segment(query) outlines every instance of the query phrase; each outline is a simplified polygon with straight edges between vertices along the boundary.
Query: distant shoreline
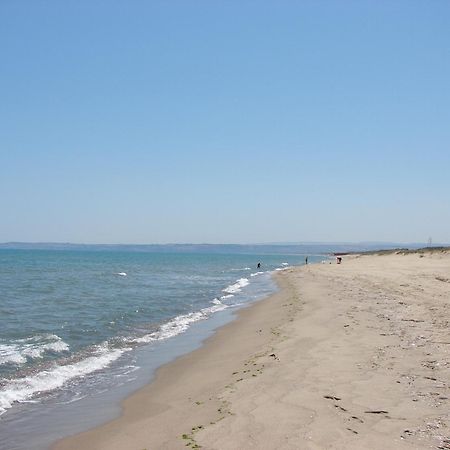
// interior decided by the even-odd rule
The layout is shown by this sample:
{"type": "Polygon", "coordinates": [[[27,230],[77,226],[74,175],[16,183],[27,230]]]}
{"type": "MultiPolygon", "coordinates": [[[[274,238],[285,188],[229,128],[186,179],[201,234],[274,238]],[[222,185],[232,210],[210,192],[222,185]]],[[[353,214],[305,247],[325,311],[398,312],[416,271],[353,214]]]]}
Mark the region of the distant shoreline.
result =
{"type": "Polygon", "coordinates": [[[125,251],[148,253],[213,253],[236,254],[316,254],[323,255],[333,253],[355,253],[389,251],[395,251],[399,249],[408,249],[415,250],[424,247],[424,243],[410,243],[406,244],[392,243],[303,243],[251,244],[192,244],[188,243],[180,244],[84,244],[44,242],[40,243],[16,242],[0,243],[0,249],[19,250],[91,251],[102,251],[106,252],[125,251]]]}

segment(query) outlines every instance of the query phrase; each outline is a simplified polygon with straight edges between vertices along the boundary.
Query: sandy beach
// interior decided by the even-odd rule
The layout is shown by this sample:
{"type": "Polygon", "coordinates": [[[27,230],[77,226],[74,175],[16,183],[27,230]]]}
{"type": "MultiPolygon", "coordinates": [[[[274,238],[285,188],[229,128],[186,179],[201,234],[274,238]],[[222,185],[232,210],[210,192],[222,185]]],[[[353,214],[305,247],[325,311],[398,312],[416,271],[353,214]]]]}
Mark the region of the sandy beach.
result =
{"type": "Polygon", "coordinates": [[[450,252],[436,252],[343,257],[343,264],[315,264],[281,271],[276,276],[281,289],[277,294],[240,311],[236,320],[220,329],[199,349],[159,369],[153,382],[124,401],[122,417],[92,430],[63,440],[53,445],[55,450],[81,449],[138,450],[197,448],[224,450],[261,449],[450,449],[450,252]]]}

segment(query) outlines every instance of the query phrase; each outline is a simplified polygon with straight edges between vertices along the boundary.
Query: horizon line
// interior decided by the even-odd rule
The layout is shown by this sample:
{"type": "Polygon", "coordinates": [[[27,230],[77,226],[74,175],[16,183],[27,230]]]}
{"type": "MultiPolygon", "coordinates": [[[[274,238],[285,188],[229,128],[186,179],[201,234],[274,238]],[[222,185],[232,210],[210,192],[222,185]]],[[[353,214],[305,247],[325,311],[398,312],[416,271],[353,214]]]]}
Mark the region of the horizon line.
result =
{"type": "Polygon", "coordinates": [[[427,246],[450,245],[450,243],[443,243],[439,242],[431,244],[427,244],[426,242],[415,241],[377,241],[297,241],[299,242],[288,241],[259,242],[253,243],[232,243],[234,242],[223,243],[201,242],[202,243],[186,242],[146,243],[97,243],[75,242],[70,242],[66,241],[62,242],[56,241],[10,241],[0,242],[0,245],[57,245],[90,246],[172,246],[183,245],[212,246],[229,245],[248,246],[253,245],[257,246],[270,245],[288,245],[292,246],[299,245],[359,245],[364,244],[368,245],[381,244],[400,244],[404,245],[411,244],[417,245],[418,244],[427,246]]]}

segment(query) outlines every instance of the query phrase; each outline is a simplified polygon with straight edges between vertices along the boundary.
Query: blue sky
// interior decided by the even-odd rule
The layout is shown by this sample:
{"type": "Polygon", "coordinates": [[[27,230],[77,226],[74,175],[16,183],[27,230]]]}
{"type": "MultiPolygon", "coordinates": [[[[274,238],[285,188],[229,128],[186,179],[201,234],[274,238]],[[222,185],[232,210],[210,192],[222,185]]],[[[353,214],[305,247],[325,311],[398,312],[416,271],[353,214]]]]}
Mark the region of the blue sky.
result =
{"type": "Polygon", "coordinates": [[[155,243],[178,242],[244,243],[284,241],[373,241],[424,242],[431,236],[436,243],[450,241],[450,1],[200,1],[0,0],[0,214],[0,241],[47,241],[101,243],[155,243]]]}

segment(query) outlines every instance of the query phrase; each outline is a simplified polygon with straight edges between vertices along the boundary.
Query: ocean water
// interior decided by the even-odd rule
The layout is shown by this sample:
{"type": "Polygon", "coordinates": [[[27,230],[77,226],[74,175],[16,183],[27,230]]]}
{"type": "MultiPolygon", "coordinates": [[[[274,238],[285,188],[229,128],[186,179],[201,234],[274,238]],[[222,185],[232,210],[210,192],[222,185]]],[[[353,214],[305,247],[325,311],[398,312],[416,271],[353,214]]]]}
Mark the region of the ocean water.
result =
{"type": "MultiPolygon", "coordinates": [[[[226,310],[234,310],[273,292],[276,288],[271,277],[273,271],[304,263],[304,255],[261,255],[182,253],[146,253],[127,251],[90,251],[0,250],[0,432],[4,421],[14,432],[14,422],[20,423],[21,433],[26,435],[26,426],[32,427],[33,415],[55,404],[73,404],[87,397],[93,398],[105,391],[114,391],[136,379],[151,358],[155,359],[151,365],[153,369],[165,361],[164,354],[169,352],[171,340],[177,339],[180,344],[195,333],[198,344],[207,334],[205,327],[193,327],[197,323],[217,320],[226,310]]],[[[5,437],[0,446],[11,448],[11,440],[5,437]]],[[[14,448],[27,448],[25,441],[14,448]]]]}

